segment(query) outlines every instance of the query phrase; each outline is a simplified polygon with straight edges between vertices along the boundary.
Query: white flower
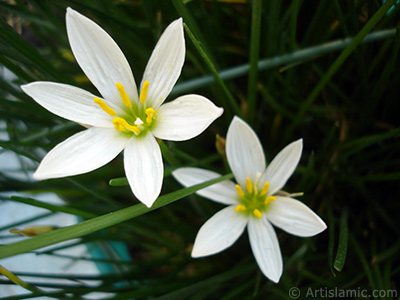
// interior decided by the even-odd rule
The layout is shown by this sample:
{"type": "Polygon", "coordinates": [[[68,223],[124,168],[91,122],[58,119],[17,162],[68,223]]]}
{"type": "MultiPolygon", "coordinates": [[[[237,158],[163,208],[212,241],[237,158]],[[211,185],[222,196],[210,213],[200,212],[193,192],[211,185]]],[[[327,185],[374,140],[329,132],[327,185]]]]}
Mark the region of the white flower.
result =
{"type": "Polygon", "coordinates": [[[66,17],[68,38],[74,55],[81,68],[103,97],[98,97],[84,90],[65,84],[49,82],[36,82],[21,86],[23,91],[52,113],[84,125],[89,128],[74,135],[52,149],[44,158],[34,174],[34,178],[40,180],[80,174],[94,170],[108,163],[124,149],[124,164],[127,178],[134,195],[147,206],[151,206],[160,193],[163,179],[163,166],[161,152],[156,138],[177,141],[191,139],[205,130],[223,111],[206,98],[198,95],[184,95],[167,104],[163,103],[179,77],[185,59],[185,45],[182,19],[176,20],[169,25],[160,38],[147,64],[140,87],[139,96],[133,75],[127,60],[118,46],[110,36],[94,22],[68,7],[66,17]]]}
{"type": "MultiPolygon", "coordinates": [[[[261,144],[253,130],[240,118],[234,117],[228,130],[226,142],[226,149],[227,159],[237,183],[236,185],[231,181],[225,181],[213,185],[197,192],[201,196],[228,206],[217,213],[202,226],[195,240],[192,256],[197,257],[206,256],[217,253],[231,246],[241,235],[247,225],[251,247],[256,260],[263,274],[274,282],[278,282],[281,276],[283,267],[281,252],[275,231],[270,223],[289,233],[303,237],[313,236],[325,230],[326,225],[314,212],[301,202],[291,198],[278,195],[277,192],[282,188],[295,169],[300,159],[302,148],[302,140],[295,141],[287,146],[266,166],[264,153],[261,144]]],[[[183,185],[187,187],[219,177],[221,175],[211,171],[198,168],[179,168],[171,174],[183,185]]]]}

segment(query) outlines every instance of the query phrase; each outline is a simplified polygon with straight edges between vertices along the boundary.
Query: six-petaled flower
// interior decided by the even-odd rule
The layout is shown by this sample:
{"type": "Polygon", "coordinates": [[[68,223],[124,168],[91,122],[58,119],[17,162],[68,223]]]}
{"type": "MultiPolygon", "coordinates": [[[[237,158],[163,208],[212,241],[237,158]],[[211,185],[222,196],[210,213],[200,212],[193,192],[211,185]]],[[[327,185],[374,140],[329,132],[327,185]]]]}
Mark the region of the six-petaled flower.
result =
{"type": "MultiPolygon", "coordinates": [[[[214,214],[200,229],[195,240],[192,252],[192,257],[200,257],[215,254],[231,246],[240,237],[247,225],[251,247],[256,260],[263,274],[274,282],[278,282],[281,276],[283,268],[282,258],[277,237],[271,223],[289,233],[303,237],[313,236],[325,230],[326,225],[314,212],[301,202],[292,198],[280,195],[280,191],[295,169],[300,159],[302,151],[302,139],[298,140],[288,145],[266,166],[265,156],[261,144],[253,130],[243,121],[235,116],[228,130],[226,141],[226,151],[227,159],[237,183],[228,180],[213,185],[197,192],[201,196],[229,206],[214,214]]],[[[187,167],[176,169],[172,175],[183,185],[187,187],[219,177],[218,173],[198,168],[187,167]]]]}
{"type": "Polygon", "coordinates": [[[149,208],[160,194],[163,178],[163,167],[161,151],[156,138],[175,141],[188,140],[200,134],[217,118],[222,114],[223,109],[215,106],[210,100],[198,95],[185,95],[163,105],[163,103],[179,77],[185,59],[185,45],[182,19],[178,19],[170,24],[160,38],[147,64],[140,87],[139,93],[130,67],[120,48],[108,34],[94,22],[68,7],[66,17],[68,38],[75,58],[83,71],[100,93],[101,97],[71,85],[49,82],[36,82],[21,86],[23,91],[52,113],[81,124],[89,128],[74,135],[55,147],[44,157],[34,175],[38,180],[81,174],[94,170],[108,163],[124,149],[124,165],[127,178],[134,195],[149,208]]]}

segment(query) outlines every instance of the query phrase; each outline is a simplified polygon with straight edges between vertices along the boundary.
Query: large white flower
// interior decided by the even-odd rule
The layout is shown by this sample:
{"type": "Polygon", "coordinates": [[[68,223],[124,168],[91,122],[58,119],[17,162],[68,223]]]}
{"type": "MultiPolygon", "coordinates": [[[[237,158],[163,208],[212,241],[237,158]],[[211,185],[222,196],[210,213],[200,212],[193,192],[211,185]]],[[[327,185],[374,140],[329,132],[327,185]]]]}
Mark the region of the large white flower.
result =
{"type": "Polygon", "coordinates": [[[36,82],[21,86],[23,91],[48,110],[55,114],[67,119],[84,125],[89,128],[72,136],[52,149],[44,158],[34,174],[34,178],[40,180],[80,174],[91,171],[108,163],[124,149],[124,164],[127,178],[134,195],[149,208],[160,194],[163,178],[163,166],[161,152],[156,138],[177,141],[187,140],[200,134],[217,118],[222,114],[223,110],[204,97],[197,95],[184,95],[167,104],[163,103],[179,77],[185,59],[185,46],[182,19],[176,20],[169,25],[160,38],[147,64],[140,87],[139,96],[131,69],[123,53],[111,37],[94,22],[68,7],[66,15],[66,22],[69,41],[74,55],[81,68],[103,97],[98,97],[84,90],[69,85],[50,82],[36,82]]]}
{"type": "MultiPolygon", "coordinates": [[[[206,256],[217,253],[231,246],[241,235],[247,225],[251,247],[256,260],[263,274],[274,282],[278,282],[281,276],[283,267],[282,258],[277,237],[271,223],[289,233],[303,237],[313,236],[323,231],[326,227],[325,223],[310,209],[300,201],[276,194],[285,184],[295,169],[300,159],[302,151],[302,140],[295,141],[284,148],[271,162],[267,168],[263,150],[260,142],[254,131],[240,118],[234,117],[228,130],[226,142],[226,149],[227,159],[238,185],[229,180],[218,183],[197,192],[201,196],[228,206],[217,213],[202,226],[195,240],[192,256],[197,257],[206,256]]],[[[211,171],[198,168],[180,168],[171,173],[184,186],[190,186],[219,177],[221,175],[211,171]]]]}

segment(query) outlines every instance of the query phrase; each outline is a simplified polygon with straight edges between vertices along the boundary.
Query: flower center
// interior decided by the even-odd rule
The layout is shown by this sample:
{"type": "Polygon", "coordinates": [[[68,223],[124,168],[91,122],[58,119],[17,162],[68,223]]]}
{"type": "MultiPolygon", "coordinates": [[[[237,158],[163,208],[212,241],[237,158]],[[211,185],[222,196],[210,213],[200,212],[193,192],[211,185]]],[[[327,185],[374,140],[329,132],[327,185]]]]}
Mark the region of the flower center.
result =
{"type": "Polygon", "coordinates": [[[146,131],[151,127],[156,119],[157,111],[150,107],[146,107],[146,100],[149,87],[149,82],[145,81],[143,84],[139,99],[140,103],[137,105],[133,105],[122,84],[118,82],[116,86],[118,90],[124,106],[124,110],[125,114],[121,116],[117,116],[117,113],[110,107],[105,103],[105,101],[97,97],[94,98],[94,102],[99,105],[101,109],[109,115],[114,117],[112,121],[114,127],[117,131],[121,131],[129,134],[133,134],[137,136],[146,131]]]}
{"type": "Polygon", "coordinates": [[[262,218],[262,212],[265,211],[269,203],[276,200],[276,196],[266,196],[268,191],[269,186],[269,182],[265,182],[265,183],[261,191],[258,190],[257,185],[257,179],[254,185],[248,176],[246,179],[246,187],[244,192],[240,185],[236,184],[236,189],[239,196],[239,200],[240,204],[235,207],[235,212],[243,212],[248,215],[252,215],[258,218],[262,218]]]}

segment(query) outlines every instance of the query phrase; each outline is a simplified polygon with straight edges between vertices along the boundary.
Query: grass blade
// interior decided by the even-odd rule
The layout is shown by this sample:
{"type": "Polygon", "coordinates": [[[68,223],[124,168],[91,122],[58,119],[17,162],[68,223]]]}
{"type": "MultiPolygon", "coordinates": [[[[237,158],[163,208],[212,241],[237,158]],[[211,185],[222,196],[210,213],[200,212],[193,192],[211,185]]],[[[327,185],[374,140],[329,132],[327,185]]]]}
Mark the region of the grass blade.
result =
{"type": "Polygon", "coordinates": [[[348,216],[348,210],[344,209],[341,216],[340,223],[339,239],[338,248],[334,263],[334,267],[337,271],[341,271],[343,269],[345,262],[347,253],[348,243],[348,228],[347,224],[348,216]]]}
{"type": "Polygon", "coordinates": [[[382,6],[372,17],[351,42],[342,52],[339,56],[330,67],[314,89],[311,92],[307,98],[301,106],[291,127],[289,131],[289,136],[294,129],[297,126],[308,109],[315,100],[322,90],[341,66],[354,51],[363,39],[373,28],[387,12],[394,4],[397,0],[387,0],[382,6]]]}
{"type": "Polygon", "coordinates": [[[157,209],[189,195],[201,189],[213,184],[232,178],[232,174],[228,174],[216,179],[187,188],[182,189],[165,195],[160,196],[153,206],[149,208],[142,204],[139,204],[126,208],[73,225],[44,234],[19,242],[0,247],[0,259],[3,258],[12,256],[34,250],[61,242],[80,237],[87,234],[115,225],[157,209]]]}
{"type": "Polygon", "coordinates": [[[252,14],[251,36],[250,47],[250,64],[248,84],[248,94],[247,98],[248,104],[248,115],[247,119],[250,125],[254,125],[254,121],[256,106],[257,83],[258,69],[258,65],[260,46],[260,32],[261,24],[262,4],[262,0],[253,1],[252,14]]]}

